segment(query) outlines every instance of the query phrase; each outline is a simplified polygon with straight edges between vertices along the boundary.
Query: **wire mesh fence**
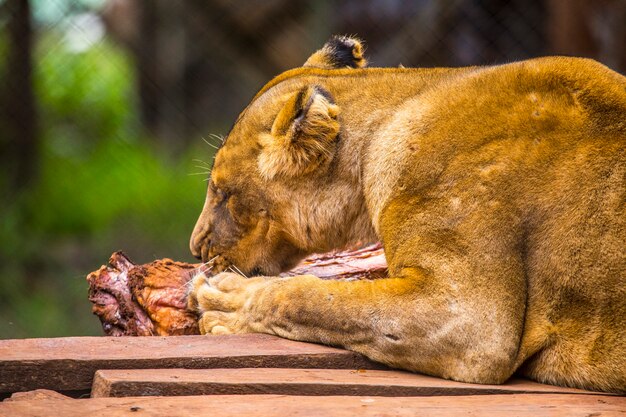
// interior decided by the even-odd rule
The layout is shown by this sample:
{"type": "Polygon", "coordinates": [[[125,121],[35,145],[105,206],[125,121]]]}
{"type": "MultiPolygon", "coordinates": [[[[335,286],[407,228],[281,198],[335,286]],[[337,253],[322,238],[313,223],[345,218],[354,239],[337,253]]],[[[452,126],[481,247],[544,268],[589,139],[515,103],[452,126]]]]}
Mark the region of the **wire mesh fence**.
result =
{"type": "MultiPolygon", "coordinates": [[[[354,34],[366,40],[369,59],[372,66],[416,66],[420,67],[494,64],[554,53],[589,56],[599,59],[618,71],[626,70],[626,0],[413,0],[269,0],[261,2],[254,0],[189,0],[182,2],[159,0],[33,0],[31,6],[34,42],[49,31],[62,32],[57,44],[47,43],[48,52],[30,64],[36,66],[61,49],[80,54],[97,47],[107,40],[112,40],[131,57],[141,124],[156,138],[174,148],[182,147],[211,127],[220,126],[232,120],[245,103],[261,85],[279,72],[298,66],[332,34],[354,34]]],[[[19,20],[19,6],[28,0],[5,0],[2,4],[4,21],[19,20]]],[[[100,78],[99,68],[92,68],[87,77],[100,78]]],[[[24,92],[9,91],[13,102],[21,96],[24,92]]],[[[64,73],[64,64],[47,70],[64,73]]],[[[23,50],[27,41],[13,45],[23,50]]]]}

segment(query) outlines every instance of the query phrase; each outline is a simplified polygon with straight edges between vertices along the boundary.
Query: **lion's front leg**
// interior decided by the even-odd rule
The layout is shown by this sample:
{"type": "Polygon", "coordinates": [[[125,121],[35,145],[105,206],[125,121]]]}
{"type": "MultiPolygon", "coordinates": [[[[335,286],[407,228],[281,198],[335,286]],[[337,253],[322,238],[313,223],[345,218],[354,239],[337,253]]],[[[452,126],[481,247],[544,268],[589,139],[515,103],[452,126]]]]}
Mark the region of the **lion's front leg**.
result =
{"type": "Polygon", "coordinates": [[[388,363],[393,361],[393,356],[400,354],[406,358],[408,352],[397,352],[397,344],[411,344],[404,317],[409,306],[403,294],[415,292],[414,284],[411,280],[397,279],[388,279],[373,281],[330,281],[307,275],[284,278],[274,277],[256,277],[248,279],[238,274],[225,272],[209,278],[202,274],[195,276],[191,283],[188,308],[198,312],[201,334],[264,333],[273,334],[290,339],[336,345],[359,351],[374,359],[388,363]]]}
{"type": "Polygon", "coordinates": [[[356,344],[372,344],[370,320],[363,316],[362,308],[370,303],[367,296],[361,299],[352,294],[354,290],[362,294],[372,294],[373,289],[363,290],[355,287],[370,286],[371,281],[364,281],[359,285],[334,281],[340,286],[334,288],[333,282],[308,275],[283,278],[279,277],[260,277],[246,278],[236,273],[224,272],[210,278],[201,273],[192,278],[188,303],[188,308],[199,313],[199,327],[202,334],[262,333],[274,334],[290,339],[317,342],[348,347],[352,347],[356,344]]]}
{"type": "Polygon", "coordinates": [[[427,275],[419,268],[403,268],[402,277],[357,281],[340,281],[324,280],[309,275],[284,278],[271,278],[259,277],[248,279],[236,274],[223,273],[209,279],[198,277],[194,280],[190,303],[201,313],[200,328],[203,334],[220,334],[253,332],[273,334],[290,339],[340,346],[359,352],[374,360],[396,367],[468,382],[499,383],[507,379],[515,369],[518,334],[507,332],[499,321],[510,322],[510,318],[494,305],[485,311],[486,301],[475,293],[468,296],[451,297],[445,287],[427,275]]]}

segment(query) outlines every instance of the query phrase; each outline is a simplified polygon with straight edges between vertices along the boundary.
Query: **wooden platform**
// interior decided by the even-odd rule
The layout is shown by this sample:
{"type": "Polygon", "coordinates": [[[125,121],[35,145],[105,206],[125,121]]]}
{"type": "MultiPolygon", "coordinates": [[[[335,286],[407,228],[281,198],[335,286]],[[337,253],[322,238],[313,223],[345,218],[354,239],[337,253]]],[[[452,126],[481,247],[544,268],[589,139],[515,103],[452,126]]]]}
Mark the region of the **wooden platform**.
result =
{"type": "Polygon", "coordinates": [[[515,378],[503,385],[466,384],[405,372],[387,369],[353,352],[318,345],[296,342],[265,335],[112,338],[102,337],[10,340],[0,341],[0,395],[11,396],[0,403],[0,416],[63,416],[148,414],[165,416],[202,414],[287,416],[294,415],[413,415],[602,416],[626,416],[626,397],[546,385],[515,378]]]}

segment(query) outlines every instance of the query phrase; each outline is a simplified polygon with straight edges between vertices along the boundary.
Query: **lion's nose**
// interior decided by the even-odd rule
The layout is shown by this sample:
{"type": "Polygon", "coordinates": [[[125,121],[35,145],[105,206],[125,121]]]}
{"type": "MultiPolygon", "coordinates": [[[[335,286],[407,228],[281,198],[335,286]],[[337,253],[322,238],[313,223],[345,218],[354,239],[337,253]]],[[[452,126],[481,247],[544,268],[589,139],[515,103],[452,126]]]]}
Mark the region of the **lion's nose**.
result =
{"type": "Polygon", "coordinates": [[[205,205],[194,227],[190,240],[189,245],[191,253],[194,257],[201,260],[203,252],[203,247],[206,243],[207,250],[209,245],[212,226],[211,225],[211,215],[210,217],[211,210],[207,207],[207,203],[205,200],[205,205]]]}
{"type": "Polygon", "coordinates": [[[189,246],[192,255],[197,259],[202,260],[202,248],[204,240],[204,234],[196,233],[194,232],[191,237],[189,246]]]}
{"type": "Polygon", "coordinates": [[[200,253],[200,248],[193,244],[193,240],[189,245],[189,249],[191,249],[191,254],[194,258],[198,259],[202,259],[202,255],[200,253]]]}

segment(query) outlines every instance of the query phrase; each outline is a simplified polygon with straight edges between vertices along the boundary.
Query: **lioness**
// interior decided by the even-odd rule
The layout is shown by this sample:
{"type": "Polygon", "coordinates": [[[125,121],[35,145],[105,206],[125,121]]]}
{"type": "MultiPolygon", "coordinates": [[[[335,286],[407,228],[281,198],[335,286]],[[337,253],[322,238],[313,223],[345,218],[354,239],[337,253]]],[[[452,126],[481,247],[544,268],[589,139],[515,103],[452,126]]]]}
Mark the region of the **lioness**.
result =
{"type": "Polygon", "coordinates": [[[626,393],[626,78],[589,59],[553,57],[487,67],[422,69],[365,67],[362,44],[355,38],[334,37],[300,68],[284,72],[264,86],[238,118],[216,156],[203,209],[189,243],[193,254],[222,271],[232,264],[252,279],[225,272],[208,279],[202,274],[193,280],[190,303],[201,314],[200,329],[207,334],[261,332],[297,340],[341,346],[393,367],[474,383],[503,383],[516,371],[544,383],[626,393]],[[309,254],[376,240],[383,241],[390,278],[358,281],[325,281],[314,276],[274,277],[309,254]]]}

